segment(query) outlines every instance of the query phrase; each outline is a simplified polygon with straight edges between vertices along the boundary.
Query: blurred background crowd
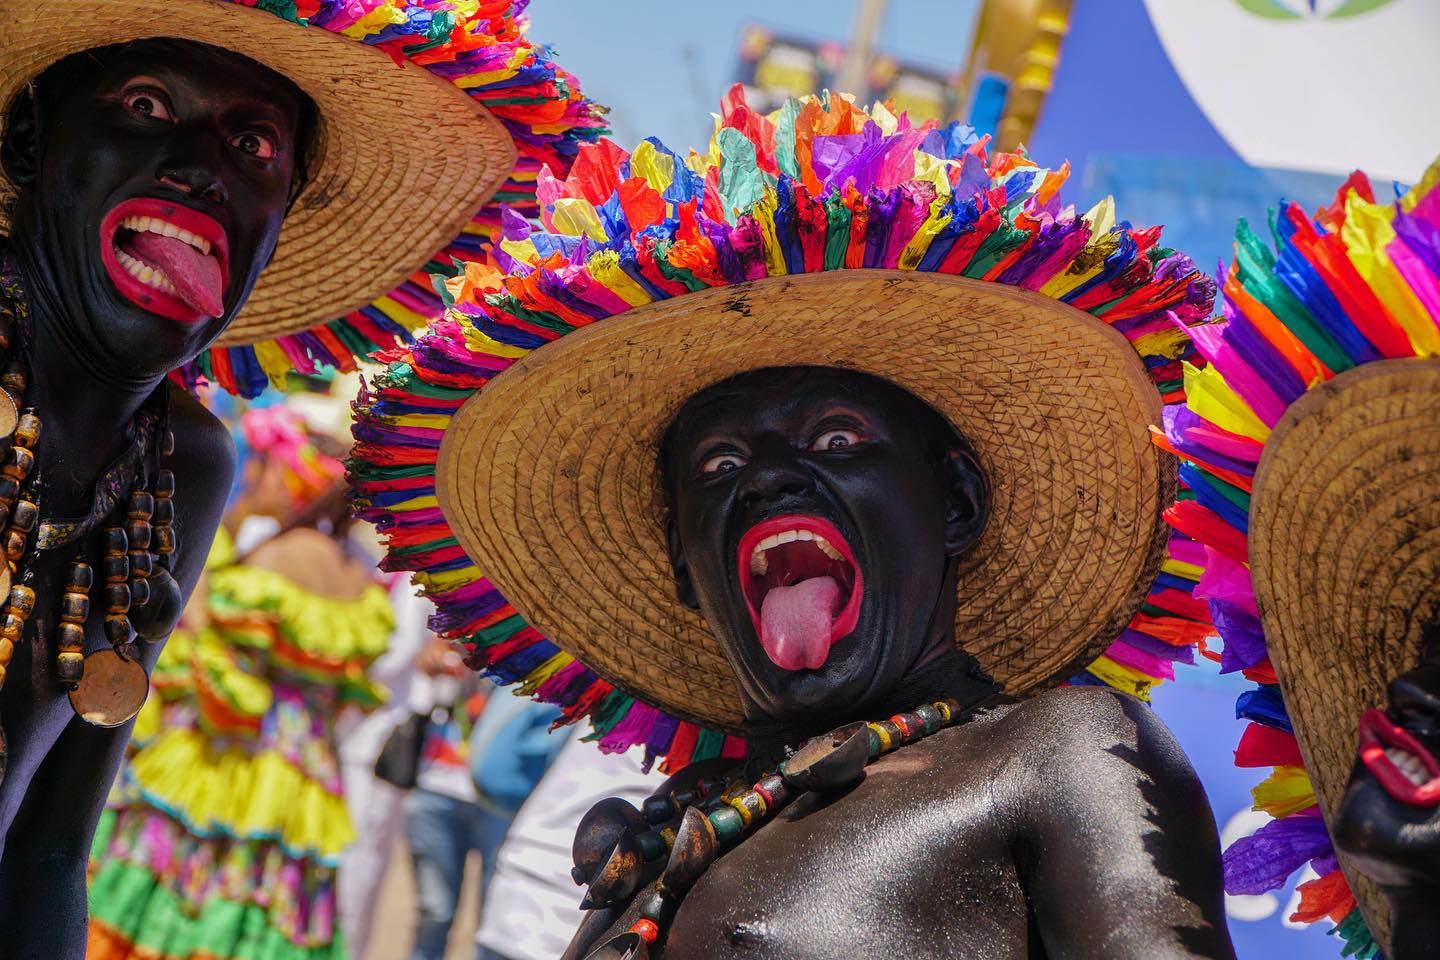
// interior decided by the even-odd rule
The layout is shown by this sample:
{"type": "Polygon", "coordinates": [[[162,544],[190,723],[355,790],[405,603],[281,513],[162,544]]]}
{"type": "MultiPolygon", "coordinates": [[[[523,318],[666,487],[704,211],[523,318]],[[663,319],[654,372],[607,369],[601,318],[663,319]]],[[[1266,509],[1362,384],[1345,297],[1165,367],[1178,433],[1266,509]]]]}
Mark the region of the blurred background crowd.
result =
{"type": "MultiPolygon", "coordinates": [[[[404,579],[378,570],[373,530],[347,520],[344,466],[355,377],[292,378],[288,394],[249,404],[216,392],[206,397],[231,427],[246,464],[206,577],[154,676],[154,689],[94,849],[91,907],[98,921],[135,922],[134,903],[146,901],[152,924],[169,908],[151,889],[158,862],[198,883],[266,883],[275,898],[302,903],[318,947],[305,956],[365,960],[547,960],[559,954],[579,918],[579,889],[570,880],[570,841],[577,819],[598,799],[619,794],[638,803],[662,778],[629,755],[603,755],[572,729],[550,730],[556,711],[496,691],[426,629],[427,606],[404,579]],[[251,847],[224,841],[235,833],[267,838],[251,847]]],[[[1209,265],[1229,256],[1236,219],[1262,224],[1281,197],[1315,209],[1355,167],[1381,182],[1416,178],[1440,143],[1440,117],[1423,95],[1440,85],[1440,4],[1424,0],[818,0],[679,4],[640,0],[600,8],[583,0],[547,0],[531,9],[532,36],[554,46],[594,99],[610,106],[614,139],[628,149],[649,134],[677,147],[704,143],[710,132],[695,125],[733,82],[744,85],[750,105],[765,112],[792,95],[839,89],[921,119],[964,120],[1006,151],[1022,144],[1042,158],[1070,158],[1072,201],[1082,209],[1110,193],[1136,222],[1165,225],[1167,242],[1209,265]]],[[[1202,658],[1155,694],[1155,704],[1199,769],[1226,842],[1251,828],[1250,786],[1208,718],[1227,710],[1244,681],[1202,658]]],[[[1332,956],[1336,942],[1291,920],[1295,882],[1272,895],[1226,898],[1239,956],[1332,956]]],[[[103,939],[92,941],[92,958],[105,960],[103,939]]]]}

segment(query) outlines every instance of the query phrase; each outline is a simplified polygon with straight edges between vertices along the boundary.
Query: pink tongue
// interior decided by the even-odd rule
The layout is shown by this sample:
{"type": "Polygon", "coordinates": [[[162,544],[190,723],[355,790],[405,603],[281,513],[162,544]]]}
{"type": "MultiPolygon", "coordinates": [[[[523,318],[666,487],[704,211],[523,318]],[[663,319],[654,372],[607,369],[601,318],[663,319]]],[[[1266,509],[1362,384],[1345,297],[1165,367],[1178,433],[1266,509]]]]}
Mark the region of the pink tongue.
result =
{"type": "Polygon", "coordinates": [[[178,296],[194,309],[210,317],[218,317],[224,314],[220,265],[214,257],[203,254],[189,243],[144,230],[129,238],[130,252],[149,265],[164,272],[176,289],[178,296]]]}
{"type": "Polygon", "coordinates": [[[762,604],[760,640],[767,654],[775,664],[786,670],[817,669],[823,665],[828,655],[834,611],[841,597],[841,587],[832,577],[822,576],[808,579],[792,586],[776,586],[766,594],[762,604]]]}

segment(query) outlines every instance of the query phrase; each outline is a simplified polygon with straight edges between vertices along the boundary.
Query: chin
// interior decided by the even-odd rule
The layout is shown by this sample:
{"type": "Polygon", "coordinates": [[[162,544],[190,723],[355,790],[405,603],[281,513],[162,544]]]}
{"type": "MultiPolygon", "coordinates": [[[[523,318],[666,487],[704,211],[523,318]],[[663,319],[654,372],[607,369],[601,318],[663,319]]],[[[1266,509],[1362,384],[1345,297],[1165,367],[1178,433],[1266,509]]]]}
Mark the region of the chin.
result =
{"type": "Polygon", "coordinates": [[[768,659],[758,640],[751,640],[752,656],[761,668],[754,672],[765,686],[777,715],[774,719],[807,725],[817,719],[833,721],[832,725],[852,719],[883,692],[874,689],[882,668],[877,658],[857,656],[877,648],[880,641],[861,639],[858,631],[837,641],[824,664],[816,669],[784,670],[768,659]]]}

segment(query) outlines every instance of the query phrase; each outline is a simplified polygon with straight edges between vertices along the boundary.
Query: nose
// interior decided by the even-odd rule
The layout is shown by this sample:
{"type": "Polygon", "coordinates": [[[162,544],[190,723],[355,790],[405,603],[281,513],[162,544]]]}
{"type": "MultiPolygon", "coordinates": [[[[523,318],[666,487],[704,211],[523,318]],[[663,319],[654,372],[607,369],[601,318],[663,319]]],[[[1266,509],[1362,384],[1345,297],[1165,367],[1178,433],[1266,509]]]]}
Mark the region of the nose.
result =
{"type": "Polygon", "coordinates": [[[779,502],[788,497],[801,496],[813,490],[814,485],[812,477],[799,461],[793,448],[782,437],[774,437],[756,445],[752,452],[751,460],[744,471],[737,493],[742,506],[752,508],[767,503],[779,502]]]}
{"type": "Polygon", "coordinates": [[[213,130],[192,128],[188,130],[178,129],[171,139],[170,148],[155,171],[157,181],[192,197],[214,204],[223,204],[229,201],[228,190],[221,172],[222,152],[227,146],[222,138],[213,130]]]}
{"type": "Polygon", "coordinates": [[[1440,664],[1430,663],[1394,678],[1389,686],[1389,696],[1392,713],[1396,719],[1407,725],[1432,730],[1440,726],[1440,664]]]}

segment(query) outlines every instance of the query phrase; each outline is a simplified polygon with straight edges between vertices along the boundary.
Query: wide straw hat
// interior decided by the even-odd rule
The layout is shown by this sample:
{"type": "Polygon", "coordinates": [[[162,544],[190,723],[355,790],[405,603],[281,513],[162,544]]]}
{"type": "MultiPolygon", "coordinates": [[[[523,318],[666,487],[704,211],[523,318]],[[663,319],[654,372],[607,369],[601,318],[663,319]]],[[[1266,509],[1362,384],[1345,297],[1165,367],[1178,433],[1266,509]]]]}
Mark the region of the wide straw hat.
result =
{"type": "Polygon", "coordinates": [[[756,368],[803,365],[849,368],[891,380],[939,411],[971,442],[990,480],[993,515],[961,569],[955,637],[1009,692],[1020,693],[1067,678],[1104,651],[1140,607],[1158,571],[1167,531],[1161,514],[1173,490],[1173,471],[1149,441],[1148,426],[1160,420],[1160,397],[1126,338],[1096,318],[1034,292],[955,276],[868,270],[780,277],[709,290],[649,305],[579,331],[519,361],[460,408],[441,446],[437,480],[439,502],[462,545],[528,622],[575,654],[603,677],[677,716],[728,729],[738,728],[742,715],[730,668],[701,615],[678,602],[666,551],[657,457],[661,436],[690,395],[721,380],[756,368]]]}
{"type": "Polygon", "coordinates": [[[956,640],[1013,693],[1071,680],[1112,683],[1141,695],[1191,653],[1193,599],[1168,588],[1153,596],[1169,536],[1160,516],[1174,481],[1168,457],[1149,446],[1147,428],[1160,419],[1162,393],[1177,399],[1179,360],[1191,348],[1166,311],[1205,317],[1214,288],[1183,255],[1157,247],[1158,233],[1116,222],[1108,201],[1082,216],[1057,199],[1066,170],[1044,170],[1018,154],[990,157],[965,127],[914,126],[879,107],[869,114],[838,96],[791,101],[769,118],[755,114],[732,92],[708,154],[683,159],[652,140],[628,154],[608,142],[584,150],[569,179],[541,184],[543,230],[517,225],[500,244],[501,275],[453,282],[454,309],[361,399],[351,471],[363,512],[390,536],[390,566],[417,570],[417,582],[437,601],[436,629],[471,645],[476,666],[566,709],[567,720],[590,715],[605,749],[640,743],[672,765],[712,753],[740,751],[741,706],[728,665],[700,615],[678,603],[665,549],[656,452],[667,425],[694,392],[744,371],[792,364],[861,370],[897,384],[936,408],[973,444],[993,486],[994,512],[960,572],[956,640]]]}
{"type": "Polygon", "coordinates": [[[1388,681],[1419,664],[1422,628],[1440,613],[1440,396],[1440,165],[1395,203],[1378,203],[1367,179],[1357,173],[1341,188],[1334,203],[1311,217],[1291,203],[1276,216],[1273,253],[1242,223],[1237,233],[1236,257],[1224,284],[1225,320],[1190,330],[1210,367],[1186,371],[1187,408],[1166,415],[1166,443],[1184,458],[1179,477],[1189,493],[1167,514],[1178,529],[1204,546],[1200,586],[1224,645],[1221,669],[1239,671],[1260,686],[1240,696],[1236,714],[1249,721],[1236,753],[1237,766],[1275,768],[1254,790],[1256,806],[1276,818],[1225,851],[1226,888],[1231,894],[1256,895],[1280,888],[1291,873],[1310,862],[1320,876],[1300,885],[1299,921],[1333,920],[1352,955],[1368,956],[1389,937],[1388,909],[1377,888],[1340,859],[1316,809],[1332,818],[1356,758],[1358,721],[1365,710],[1385,706],[1388,681]]]}
{"type": "MultiPolygon", "coordinates": [[[[1355,760],[1357,718],[1365,709],[1385,707],[1388,681],[1420,664],[1423,630],[1440,618],[1440,430],[1440,358],[1382,360],[1341,374],[1294,402],[1273,432],[1257,471],[1251,519],[1251,560],[1257,599],[1276,672],[1284,689],[1289,716],[1327,822],[1332,822],[1355,760]]],[[[1388,932],[1388,906],[1377,886],[1351,868],[1346,875],[1383,941],[1388,932]]]]}
{"type": "MultiPolygon", "coordinates": [[[[85,49],[163,36],[206,43],[244,55],[289,78],[316,102],[319,119],[306,185],[284,221],[275,255],[239,315],[217,341],[216,350],[293,338],[260,354],[245,350],[219,361],[219,375],[208,356],[202,372],[231,389],[251,395],[290,366],[310,372],[315,364],[351,366],[351,355],[390,344],[430,316],[414,295],[382,304],[383,314],[367,318],[360,312],[402,285],[462,232],[517,166],[517,141],[563,170],[575,148],[534,151],[530,142],[563,141],[567,129],[591,127],[587,109],[567,109],[567,101],[581,102],[545,57],[521,38],[515,12],[505,6],[482,17],[404,0],[305,0],[256,8],[242,0],[32,0],[0,20],[0,102],[7,106],[24,86],[58,60],[85,49]],[[490,83],[508,87],[510,96],[558,103],[540,119],[550,124],[550,134],[534,134],[533,124],[507,117],[508,127],[487,108],[490,83]],[[347,328],[304,338],[297,335],[350,315],[356,318],[347,328]],[[523,67],[531,72],[523,90],[514,75],[523,67]]],[[[13,196],[13,187],[0,175],[0,234],[9,228],[3,207],[13,196]]]]}

